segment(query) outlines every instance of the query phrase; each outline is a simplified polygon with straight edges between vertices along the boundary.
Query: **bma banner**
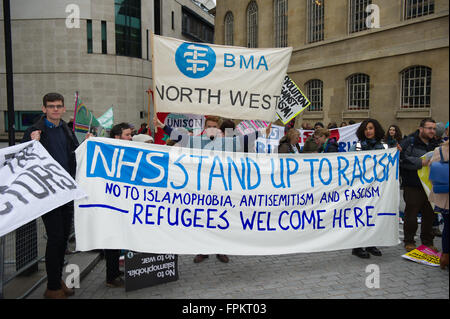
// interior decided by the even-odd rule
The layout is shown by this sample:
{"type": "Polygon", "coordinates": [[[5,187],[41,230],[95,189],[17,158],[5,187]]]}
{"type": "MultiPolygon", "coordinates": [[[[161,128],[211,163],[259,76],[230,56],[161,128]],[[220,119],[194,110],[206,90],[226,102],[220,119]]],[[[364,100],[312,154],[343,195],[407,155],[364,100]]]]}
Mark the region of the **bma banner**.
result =
{"type": "Polygon", "coordinates": [[[0,185],[0,237],[39,217],[47,212],[75,199],[79,199],[87,195],[83,191],[79,189],[72,177],[52,158],[40,142],[34,141],[29,142],[6,148],[0,149],[0,174],[1,178],[0,185]]]}
{"type": "Polygon", "coordinates": [[[237,153],[140,144],[115,139],[91,138],[77,149],[77,181],[89,196],[75,202],[75,226],[78,250],[107,249],[125,249],[141,252],[165,254],[208,254],[259,255],[325,251],[372,246],[398,245],[399,169],[399,153],[394,149],[361,152],[318,154],[271,154],[237,153]]]}
{"type": "Polygon", "coordinates": [[[292,48],[257,48],[253,49],[237,47],[185,42],[181,40],[154,35],[153,44],[153,65],[155,92],[155,104],[158,112],[187,113],[205,115],[218,115],[226,118],[255,119],[274,121],[283,82],[291,56],[292,48]]]}

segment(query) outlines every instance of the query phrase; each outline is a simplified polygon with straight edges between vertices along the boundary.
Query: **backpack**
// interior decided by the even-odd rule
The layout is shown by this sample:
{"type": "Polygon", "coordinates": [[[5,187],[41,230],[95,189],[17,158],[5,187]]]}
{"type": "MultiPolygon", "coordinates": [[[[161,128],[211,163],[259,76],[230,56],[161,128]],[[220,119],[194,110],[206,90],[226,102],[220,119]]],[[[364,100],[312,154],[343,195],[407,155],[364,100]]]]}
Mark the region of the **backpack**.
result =
{"type": "Polygon", "coordinates": [[[439,150],[441,158],[440,162],[435,162],[431,163],[430,170],[429,179],[433,185],[433,192],[437,194],[448,193],[449,191],[449,162],[444,160],[442,152],[442,147],[439,147],[439,150]]]}

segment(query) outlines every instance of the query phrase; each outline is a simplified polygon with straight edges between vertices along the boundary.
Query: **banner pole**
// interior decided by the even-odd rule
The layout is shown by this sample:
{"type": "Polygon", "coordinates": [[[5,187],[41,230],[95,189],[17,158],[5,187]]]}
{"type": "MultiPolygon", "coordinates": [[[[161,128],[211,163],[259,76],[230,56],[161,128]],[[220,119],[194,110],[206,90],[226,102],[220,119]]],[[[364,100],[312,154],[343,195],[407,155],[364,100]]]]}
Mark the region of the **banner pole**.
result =
{"type": "Polygon", "coordinates": [[[4,299],[4,251],[5,243],[3,235],[1,238],[0,236],[0,299],[4,299]]]}
{"type": "MultiPolygon", "coordinates": [[[[154,69],[155,65],[154,56],[154,33],[152,30],[151,36],[151,40],[152,58],[152,84],[153,92],[155,92],[155,73],[154,69]]],[[[156,102],[154,98],[153,101],[153,113],[155,118],[157,115],[157,111],[156,102]]],[[[155,134],[157,133],[158,127],[155,127],[155,134]]],[[[149,97],[149,110],[150,108],[150,95],[149,97]]],[[[150,115],[150,110],[149,113],[150,115]]]]}

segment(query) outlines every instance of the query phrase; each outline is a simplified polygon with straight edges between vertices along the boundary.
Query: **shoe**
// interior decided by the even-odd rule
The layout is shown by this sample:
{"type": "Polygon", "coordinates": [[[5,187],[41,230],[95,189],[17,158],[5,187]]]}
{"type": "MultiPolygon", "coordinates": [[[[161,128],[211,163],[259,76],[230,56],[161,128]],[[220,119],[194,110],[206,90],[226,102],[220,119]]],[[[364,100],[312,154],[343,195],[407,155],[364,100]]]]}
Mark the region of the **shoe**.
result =
{"type": "Polygon", "coordinates": [[[382,254],[380,250],[375,247],[368,247],[366,248],[366,252],[367,252],[375,256],[382,256],[382,254]]]}
{"type": "Polygon", "coordinates": [[[67,297],[63,290],[63,289],[56,290],[52,290],[46,289],[45,294],[44,292],[44,297],[47,299],[66,299],[67,297]]]}
{"type": "Polygon", "coordinates": [[[405,244],[405,246],[404,246],[406,251],[409,252],[417,248],[416,247],[414,244],[405,244]]]}
{"type": "Polygon", "coordinates": [[[229,259],[227,255],[219,254],[216,255],[216,256],[220,261],[224,263],[228,263],[229,261],[229,259]]]}
{"type": "Polygon", "coordinates": [[[352,250],[352,254],[364,259],[370,258],[370,254],[367,252],[362,248],[356,248],[352,250]]]}
{"type": "Polygon", "coordinates": [[[125,282],[120,276],[116,278],[115,279],[110,281],[106,281],[106,286],[110,288],[121,288],[125,286],[125,282]]]}
{"type": "Polygon", "coordinates": [[[445,268],[449,266],[449,254],[447,253],[443,253],[440,258],[440,268],[444,270],[445,268]]]}
{"type": "Polygon", "coordinates": [[[196,255],[193,261],[195,262],[193,263],[199,263],[203,261],[204,259],[209,258],[209,255],[204,255],[198,254],[200,255],[196,255]]]}
{"type": "Polygon", "coordinates": [[[75,295],[75,290],[71,288],[68,288],[63,280],[61,280],[61,288],[66,296],[69,297],[75,295]]]}

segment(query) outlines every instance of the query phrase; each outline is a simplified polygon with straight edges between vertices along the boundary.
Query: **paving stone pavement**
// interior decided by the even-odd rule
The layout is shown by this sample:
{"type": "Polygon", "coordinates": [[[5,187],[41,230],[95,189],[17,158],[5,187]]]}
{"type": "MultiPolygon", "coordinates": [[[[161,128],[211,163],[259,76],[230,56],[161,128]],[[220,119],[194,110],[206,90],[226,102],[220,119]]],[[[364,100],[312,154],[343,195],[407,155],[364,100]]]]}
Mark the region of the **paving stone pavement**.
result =
{"type": "MultiPolygon", "coordinates": [[[[373,256],[369,259],[361,259],[351,254],[351,250],[268,256],[231,256],[228,265],[221,262],[213,255],[198,265],[193,263],[193,255],[179,255],[179,280],[126,293],[123,288],[109,288],[105,286],[105,261],[101,260],[81,282],[75,296],[69,299],[139,299],[143,298],[148,299],[449,299],[449,272],[440,268],[423,265],[405,259],[400,256],[405,253],[402,244],[390,247],[379,247],[384,255],[380,257],[373,256]],[[366,267],[372,264],[378,266],[380,275],[379,288],[367,288],[366,278],[374,273],[372,271],[366,272],[366,267]]],[[[36,291],[27,298],[38,299],[42,298],[42,294],[36,291]]],[[[435,238],[436,246],[440,248],[440,238],[435,238]]]]}

